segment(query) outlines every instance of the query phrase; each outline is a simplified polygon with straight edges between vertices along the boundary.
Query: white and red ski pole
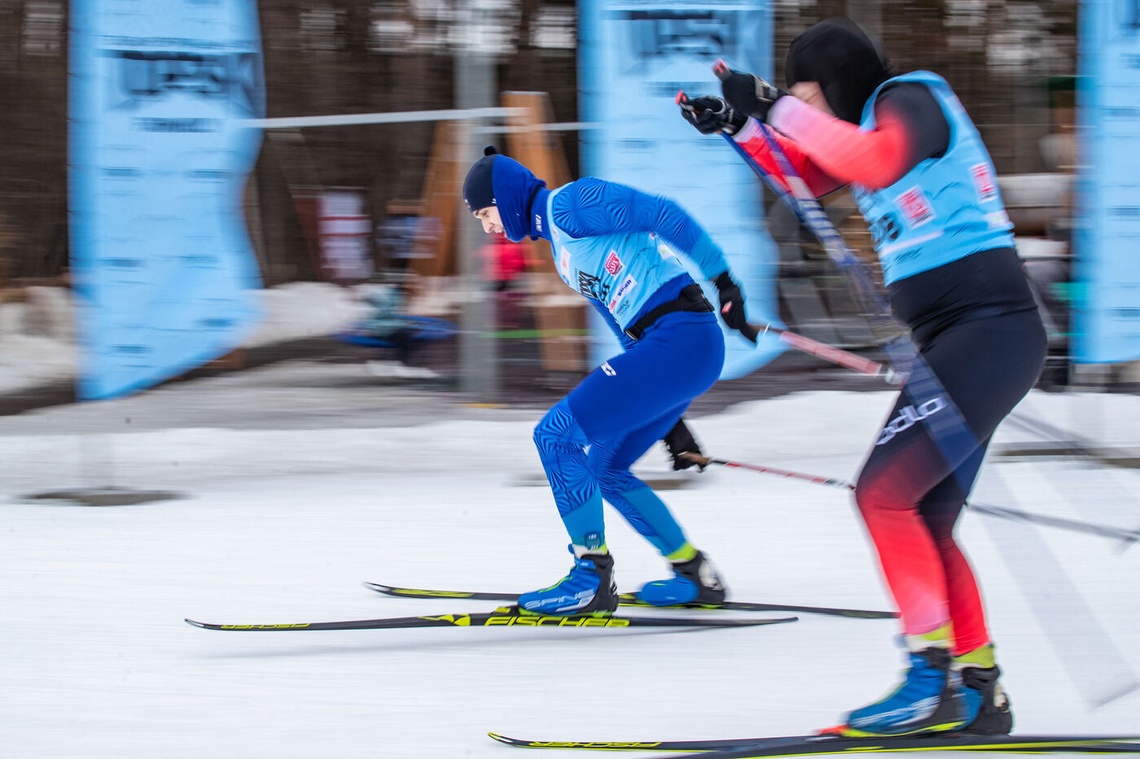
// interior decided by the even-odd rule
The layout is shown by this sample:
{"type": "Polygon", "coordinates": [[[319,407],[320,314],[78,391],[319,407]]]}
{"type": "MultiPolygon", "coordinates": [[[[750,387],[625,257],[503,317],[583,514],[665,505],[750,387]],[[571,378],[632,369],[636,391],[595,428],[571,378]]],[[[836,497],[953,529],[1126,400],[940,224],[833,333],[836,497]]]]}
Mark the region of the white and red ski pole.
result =
{"type": "Polygon", "coordinates": [[[749,464],[737,461],[708,457],[692,452],[681,452],[678,456],[696,464],[703,469],[711,464],[733,468],[744,469],[761,473],[770,474],[781,477],[802,480],[813,483],[853,490],[855,486],[848,481],[771,467],[749,464]]]}
{"type": "Polygon", "coordinates": [[[882,363],[790,331],[770,325],[749,325],[759,336],[769,332],[778,335],[783,342],[794,349],[807,354],[813,355],[850,370],[871,376],[881,376],[890,384],[901,384],[903,378],[891,367],[882,363]]]}

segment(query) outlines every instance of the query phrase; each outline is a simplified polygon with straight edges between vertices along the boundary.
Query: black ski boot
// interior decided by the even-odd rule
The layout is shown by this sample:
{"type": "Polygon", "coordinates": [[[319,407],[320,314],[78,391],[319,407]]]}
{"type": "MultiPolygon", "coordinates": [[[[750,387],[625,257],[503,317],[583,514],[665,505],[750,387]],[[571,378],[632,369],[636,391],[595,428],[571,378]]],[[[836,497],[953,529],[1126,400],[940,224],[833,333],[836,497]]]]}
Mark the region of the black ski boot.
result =
{"type": "Polygon", "coordinates": [[[997,666],[990,668],[966,667],[961,669],[963,700],[966,706],[968,722],[962,732],[984,735],[1007,735],[1012,731],[1013,721],[1010,702],[999,681],[1000,670],[997,666]]]}

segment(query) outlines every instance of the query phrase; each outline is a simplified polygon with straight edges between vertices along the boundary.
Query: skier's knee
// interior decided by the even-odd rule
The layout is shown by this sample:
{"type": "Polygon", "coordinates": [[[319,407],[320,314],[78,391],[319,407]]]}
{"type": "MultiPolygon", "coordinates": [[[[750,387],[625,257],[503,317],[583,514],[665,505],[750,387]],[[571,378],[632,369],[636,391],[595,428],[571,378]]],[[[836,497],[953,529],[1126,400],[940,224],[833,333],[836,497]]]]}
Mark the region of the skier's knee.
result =
{"type": "Polygon", "coordinates": [[[865,516],[876,511],[908,509],[916,506],[916,499],[908,497],[903,486],[901,487],[897,474],[887,470],[871,473],[864,470],[858,478],[854,492],[856,504],[860,511],[865,516]]]}
{"type": "Polygon", "coordinates": [[[556,452],[572,446],[580,449],[586,445],[587,441],[585,436],[570,410],[567,402],[563,400],[548,411],[534,429],[533,440],[541,458],[545,461],[551,460],[556,452]]]}
{"type": "Polygon", "coordinates": [[[612,503],[622,494],[649,487],[644,482],[631,473],[630,469],[606,469],[595,474],[604,499],[612,503]]]}

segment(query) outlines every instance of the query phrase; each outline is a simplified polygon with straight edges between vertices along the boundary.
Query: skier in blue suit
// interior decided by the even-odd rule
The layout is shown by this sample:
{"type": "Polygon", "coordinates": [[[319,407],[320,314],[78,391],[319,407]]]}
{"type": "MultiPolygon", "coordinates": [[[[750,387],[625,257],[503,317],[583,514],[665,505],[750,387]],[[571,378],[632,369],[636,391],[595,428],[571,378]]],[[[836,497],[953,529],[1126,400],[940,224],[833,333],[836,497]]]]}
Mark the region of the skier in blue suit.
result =
{"type": "Polygon", "coordinates": [[[489,147],[468,173],[463,190],[465,202],[487,233],[504,234],[512,241],[545,239],[551,243],[555,268],[565,283],[588,299],[621,340],[624,351],[601,364],[545,415],[535,428],[534,439],[560,514],[569,535],[575,563],[567,575],[552,586],[520,595],[519,610],[539,614],[607,616],[617,608],[618,597],[605,536],[603,500],[611,505],[672,564],[673,577],[646,584],[636,593],[642,601],[658,606],[723,603],[727,590],[709,559],[692,545],[666,505],[650,487],[631,473],[630,468],[658,439],[689,435],[679,420],[691,402],[717,382],[725,357],[724,338],[712,305],[674,253],[683,253],[705,278],[716,283],[724,323],[754,339],[745,317],[744,299],[719,246],[675,201],[588,176],[550,191],[527,167],[489,147]]]}

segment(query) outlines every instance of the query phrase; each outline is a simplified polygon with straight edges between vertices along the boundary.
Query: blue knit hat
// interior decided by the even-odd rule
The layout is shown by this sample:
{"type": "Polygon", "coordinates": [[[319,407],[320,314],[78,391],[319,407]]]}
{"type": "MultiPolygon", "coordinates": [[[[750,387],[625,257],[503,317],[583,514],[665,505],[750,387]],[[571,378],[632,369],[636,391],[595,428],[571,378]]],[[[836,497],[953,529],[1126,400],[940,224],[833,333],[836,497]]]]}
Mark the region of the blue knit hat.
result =
{"type": "Polygon", "coordinates": [[[484,157],[478,160],[470,169],[465,180],[463,188],[463,196],[468,209],[473,212],[496,204],[492,181],[492,175],[493,163],[499,154],[493,146],[489,146],[484,149],[484,157]]]}
{"type": "Polygon", "coordinates": [[[492,205],[498,208],[505,235],[514,242],[519,242],[530,236],[532,203],[540,190],[546,186],[544,181],[538,178],[527,168],[512,158],[499,154],[492,145],[484,149],[484,157],[478,160],[469,171],[464,184],[463,192],[465,201],[472,213],[492,205]]]}

